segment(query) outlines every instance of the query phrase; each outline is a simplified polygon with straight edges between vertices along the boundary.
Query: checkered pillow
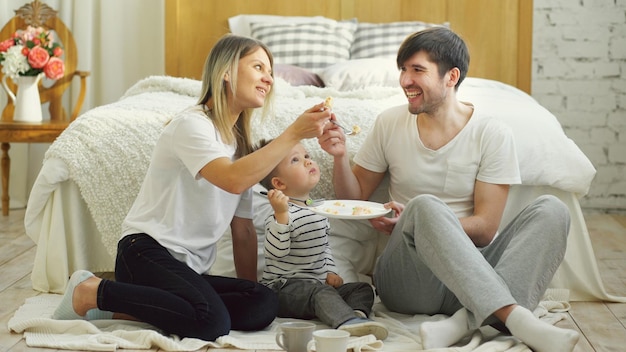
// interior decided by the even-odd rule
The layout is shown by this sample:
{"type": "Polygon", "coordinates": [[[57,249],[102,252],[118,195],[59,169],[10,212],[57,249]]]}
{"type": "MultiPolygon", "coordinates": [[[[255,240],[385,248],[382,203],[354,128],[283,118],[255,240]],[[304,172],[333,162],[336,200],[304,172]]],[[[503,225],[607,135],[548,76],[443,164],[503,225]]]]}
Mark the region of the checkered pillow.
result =
{"type": "MultiPolygon", "coordinates": [[[[350,49],[350,59],[375,58],[396,57],[398,49],[405,38],[414,32],[435,26],[440,26],[437,24],[415,21],[411,22],[372,23],[359,22],[355,35],[354,41],[350,49]]],[[[447,23],[442,25],[448,26],[447,23]]]]}
{"type": "Polygon", "coordinates": [[[319,22],[303,23],[281,24],[265,22],[250,23],[251,36],[265,43],[271,51],[277,64],[290,64],[316,72],[330,65],[348,60],[350,56],[350,48],[352,44],[356,27],[356,21],[336,21],[323,23],[319,22]]]}

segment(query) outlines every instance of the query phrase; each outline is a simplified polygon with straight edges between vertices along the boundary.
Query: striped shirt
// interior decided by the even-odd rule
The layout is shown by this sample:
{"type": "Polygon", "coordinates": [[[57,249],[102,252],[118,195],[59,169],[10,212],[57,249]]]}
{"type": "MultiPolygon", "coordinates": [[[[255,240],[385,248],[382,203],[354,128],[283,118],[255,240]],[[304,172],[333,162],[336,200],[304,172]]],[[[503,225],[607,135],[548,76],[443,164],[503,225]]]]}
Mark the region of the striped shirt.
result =
{"type": "Polygon", "coordinates": [[[289,208],[289,224],[280,224],[276,222],[273,214],[266,219],[265,226],[265,240],[264,244],[265,260],[265,268],[260,282],[269,286],[277,281],[295,278],[302,279],[314,279],[324,282],[328,273],[337,273],[328,239],[329,227],[329,222],[326,217],[316,214],[310,210],[290,203],[289,208]]]}

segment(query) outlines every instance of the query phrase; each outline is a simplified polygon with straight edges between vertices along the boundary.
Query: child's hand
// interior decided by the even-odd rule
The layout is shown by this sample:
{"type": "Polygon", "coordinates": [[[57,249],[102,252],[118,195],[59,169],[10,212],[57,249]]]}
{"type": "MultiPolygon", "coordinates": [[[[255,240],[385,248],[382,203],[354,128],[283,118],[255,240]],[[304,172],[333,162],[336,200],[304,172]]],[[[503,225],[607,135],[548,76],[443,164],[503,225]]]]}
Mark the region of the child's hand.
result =
{"type": "Polygon", "coordinates": [[[341,286],[343,284],[343,280],[339,275],[332,273],[328,273],[326,279],[326,284],[336,288],[337,287],[341,286]]]}
{"type": "Polygon", "coordinates": [[[277,222],[283,224],[287,224],[289,218],[288,214],[289,204],[288,202],[289,198],[280,191],[281,190],[272,189],[267,192],[267,197],[274,211],[274,215],[277,222]]]}

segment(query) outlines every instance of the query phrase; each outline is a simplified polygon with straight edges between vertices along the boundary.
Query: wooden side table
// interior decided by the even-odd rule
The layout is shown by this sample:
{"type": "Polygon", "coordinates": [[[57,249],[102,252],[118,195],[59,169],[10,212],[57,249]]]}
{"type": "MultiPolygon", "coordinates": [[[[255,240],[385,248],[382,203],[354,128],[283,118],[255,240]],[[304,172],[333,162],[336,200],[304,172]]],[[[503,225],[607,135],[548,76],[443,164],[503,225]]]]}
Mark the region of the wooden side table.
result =
{"type": "Polygon", "coordinates": [[[9,215],[9,199],[10,158],[9,155],[10,143],[52,143],[62,132],[69,125],[70,121],[45,121],[33,123],[31,122],[16,122],[0,121],[0,139],[2,154],[0,163],[1,165],[2,191],[1,197],[2,207],[2,213],[5,217],[9,215]]]}

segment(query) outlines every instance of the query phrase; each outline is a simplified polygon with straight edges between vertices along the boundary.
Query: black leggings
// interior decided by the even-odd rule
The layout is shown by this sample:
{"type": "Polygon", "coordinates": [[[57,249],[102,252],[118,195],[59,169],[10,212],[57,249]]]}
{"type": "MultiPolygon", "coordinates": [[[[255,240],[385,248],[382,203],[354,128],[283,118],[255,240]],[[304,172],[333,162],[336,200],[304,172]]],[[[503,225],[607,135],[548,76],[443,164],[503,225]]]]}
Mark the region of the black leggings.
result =
{"type": "Polygon", "coordinates": [[[103,280],[98,289],[98,307],[103,310],[127,314],[161,329],[167,334],[174,334],[180,337],[192,337],[213,342],[217,337],[228,334],[231,329],[248,331],[263,329],[273,321],[277,313],[278,301],[274,292],[265,286],[248,280],[199,274],[172,256],[168,250],[147,234],[136,234],[123,237],[118,244],[115,272],[116,281],[103,280]]]}

